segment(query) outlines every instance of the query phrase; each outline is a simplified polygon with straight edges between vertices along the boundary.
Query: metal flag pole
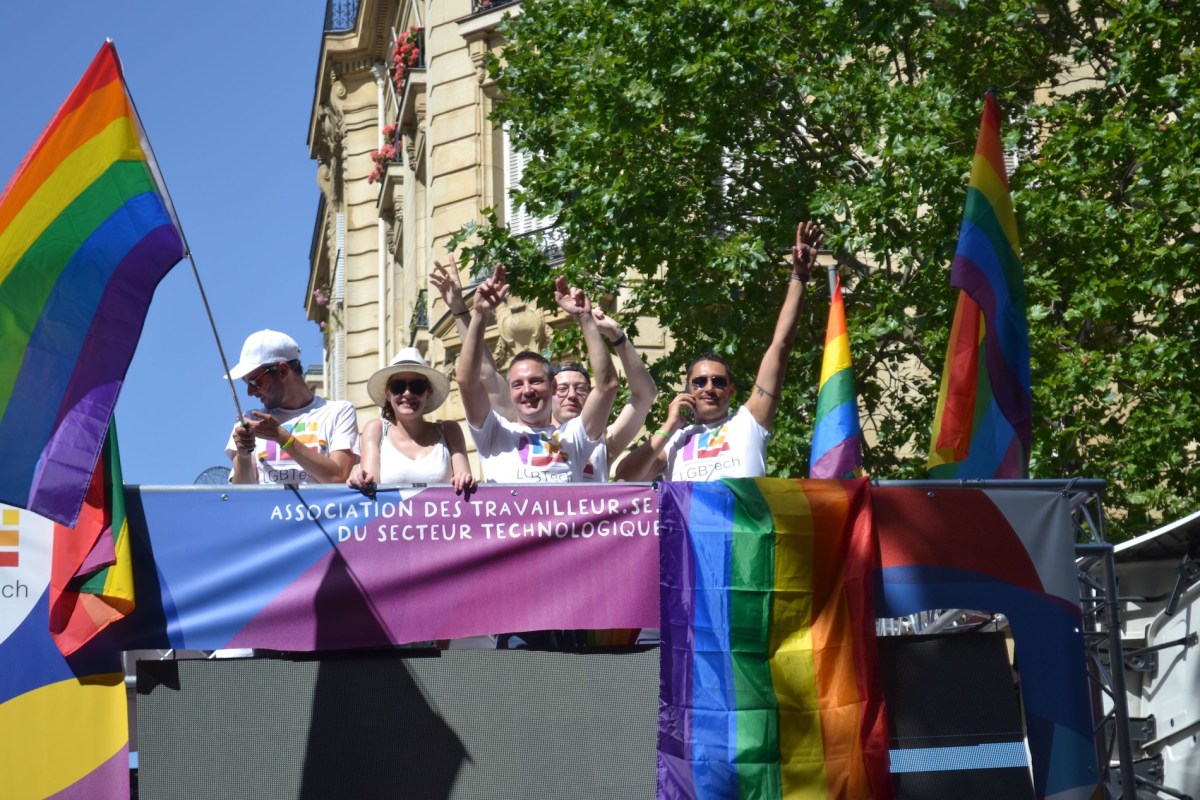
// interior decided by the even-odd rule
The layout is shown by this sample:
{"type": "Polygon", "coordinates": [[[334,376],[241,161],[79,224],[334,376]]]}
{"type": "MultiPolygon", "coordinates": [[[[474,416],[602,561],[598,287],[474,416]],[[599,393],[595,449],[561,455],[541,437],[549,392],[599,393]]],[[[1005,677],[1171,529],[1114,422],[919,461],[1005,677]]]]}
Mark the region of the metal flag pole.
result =
{"type": "Polygon", "coordinates": [[[230,369],[208,300],[196,265],[190,249],[184,240],[187,251],[187,255],[199,290],[203,305],[213,333],[227,381],[230,388],[237,413],[238,419],[242,421],[243,428],[248,426],[244,419],[234,380],[229,375],[230,369]]]}

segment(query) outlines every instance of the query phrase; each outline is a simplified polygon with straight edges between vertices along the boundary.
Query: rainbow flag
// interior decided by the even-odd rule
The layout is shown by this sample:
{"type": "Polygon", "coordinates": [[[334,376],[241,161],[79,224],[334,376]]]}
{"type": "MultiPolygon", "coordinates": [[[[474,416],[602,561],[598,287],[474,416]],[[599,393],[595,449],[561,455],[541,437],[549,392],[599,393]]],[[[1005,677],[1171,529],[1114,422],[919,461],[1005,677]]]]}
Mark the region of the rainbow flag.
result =
{"type": "Polygon", "coordinates": [[[156,285],[185,254],[183,237],[126,86],[114,46],[106,42],[62,107],[31,149],[0,196],[0,464],[0,500],[29,509],[64,524],[74,525],[91,481],[122,382],[135,350],[156,285]]]}
{"type": "Polygon", "coordinates": [[[940,389],[928,462],[931,477],[956,479],[1027,478],[1032,434],[1032,400],[1026,303],[1016,226],[1000,140],[1000,111],[992,92],[987,94],[951,276],[951,285],[960,289],[940,389]]]}
{"type": "Polygon", "coordinates": [[[663,483],[660,514],[661,604],[662,633],[658,773],[658,798],[840,798],[891,799],[886,718],[876,656],[873,584],[880,563],[866,481],[795,481],[759,478],[705,483],[663,483]]]}
{"type": "Polygon", "coordinates": [[[50,632],[63,655],[72,654],[110,624],[128,615],[134,609],[134,591],[129,528],[125,513],[123,482],[114,420],[109,429],[101,458],[97,463],[82,511],[74,529],[55,524],[49,600],[50,632]]]}
{"type": "Polygon", "coordinates": [[[818,393],[816,417],[810,461],[809,477],[814,479],[858,477],[862,475],[861,432],[844,306],[839,275],[836,281],[830,305],[822,368],[818,393]]]}

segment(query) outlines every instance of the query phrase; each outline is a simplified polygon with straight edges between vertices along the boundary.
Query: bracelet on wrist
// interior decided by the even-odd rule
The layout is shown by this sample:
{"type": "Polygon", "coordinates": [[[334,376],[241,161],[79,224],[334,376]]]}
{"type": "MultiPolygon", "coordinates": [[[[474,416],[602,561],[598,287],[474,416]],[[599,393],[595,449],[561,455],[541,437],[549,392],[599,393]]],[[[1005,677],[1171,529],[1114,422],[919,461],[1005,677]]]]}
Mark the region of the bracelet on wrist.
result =
{"type": "Polygon", "coordinates": [[[627,336],[625,332],[621,332],[623,333],[616,339],[611,342],[612,348],[617,348],[627,341],[627,336]]]}
{"type": "Polygon", "coordinates": [[[670,438],[671,434],[667,431],[661,428],[654,431],[652,435],[658,435],[662,436],[666,438],[670,438]]]}
{"type": "Polygon", "coordinates": [[[810,279],[811,273],[805,275],[801,275],[793,271],[790,276],[791,280],[800,282],[805,283],[810,279]]]}
{"type": "Polygon", "coordinates": [[[462,317],[470,317],[470,312],[465,309],[461,311],[451,311],[452,316],[461,318],[462,317]]]}
{"type": "Polygon", "coordinates": [[[280,450],[288,450],[293,444],[295,439],[294,434],[289,436],[289,438],[285,442],[280,445],[280,450]]]}

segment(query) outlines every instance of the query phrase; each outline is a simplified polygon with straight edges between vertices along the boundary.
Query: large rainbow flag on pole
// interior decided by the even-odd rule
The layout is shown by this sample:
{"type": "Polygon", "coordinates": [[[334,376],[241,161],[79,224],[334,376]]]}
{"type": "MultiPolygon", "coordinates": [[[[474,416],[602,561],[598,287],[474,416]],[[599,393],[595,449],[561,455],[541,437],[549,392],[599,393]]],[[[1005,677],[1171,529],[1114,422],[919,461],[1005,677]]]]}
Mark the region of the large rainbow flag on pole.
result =
{"type": "Polygon", "coordinates": [[[840,276],[835,281],[829,313],[817,402],[816,418],[811,452],[809,477],[814,479],[835,478],[852,478],[862,475],[861,432],[840,276]]]}
{"type": "Polygon", "coordinates": [[[134,607],[134,593],[130,535],[125,509],[123,481],[114,419],[87,493],[84,506],[74,529],[55,524],[49,602],[50,632],[63,655],[71,655],[107,626],[131,613],[134,607]]]}
{"type": "Polygon", "coordinates": [[[956,479],[1027,478],[1032,434],[1032,400],[1026,302],[1017,231],[1000,139],[1000,111],[993,93],[987,93],[958,243],[952,266],[951,285],[960,289],[940,389],[928,462],[931,477],[956,479]]]}
{"type": "Polygon", "coordinates": [[[664,483],[660,509],[661,609],[662,630],[658,774],[658,798],[798,798],[856,800],[891,798],[886,717],[875,649],[874,577],[880,563],[866,482],[738,479],[711,483],[664,483]]]}
{"type": "Polygon", "coordinates": [[[186,254],[183,236],[126,86],[114,45],[105,42],[84,76],[31,149],[0,196],[0,464],[0,500],[29,509],[64,524],[74,525],[84,501],[128,365],[132,359],[155,288],[168,271],[186,254]]]}

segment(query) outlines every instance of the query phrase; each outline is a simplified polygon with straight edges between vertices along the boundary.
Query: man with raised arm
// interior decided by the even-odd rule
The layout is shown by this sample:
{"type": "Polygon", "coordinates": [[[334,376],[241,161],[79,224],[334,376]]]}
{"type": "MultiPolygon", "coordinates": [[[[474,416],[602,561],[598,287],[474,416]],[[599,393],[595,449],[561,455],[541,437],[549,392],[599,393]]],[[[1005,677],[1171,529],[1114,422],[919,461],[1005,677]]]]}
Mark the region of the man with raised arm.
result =
{"type": "MultiPolygon", "coordinates": [[[[601,309],[592,307],[592,315],[598,328],[621,360],[630,391],[629,400],[606,431],[604,446],[596,449],[581,477],[583,481],[603,482],[608,480],[611,465],[631,444],[644,423],[657,395],[657,387],[636,349],[619,324],[601,309]]],[[[559,425],[579,416],[592,389],[590,373],[584,366],[574,363],[563,363],[552,369],[554,381],[553,418],[559,425]]],[[[470,316],[464,300],[454,255],[450,254],[448,267],[435,260],[430,278],[456,322],[460,337],[465,340],[470,316]]],[[[495,411],[506,419],[515,420],[516,416],[505,382],[500,375],[489,350],[485,348],[481,365],[481,378],[495,411]]]]}
{"type": "Polygon", "coordinates": [[[807,289],[808,281],[824,236],[817,224],[811,221],[798,224],[788,284],[771,343],[764,354],[748,399],[735,414],[730,415],[729,407],[736,394],[736,385],[727,363],[718,355],[708,352],[697,357],[688,368],[686,389],[671,402],[665,422],[616,469],[618,480],[650,480],[660,478],[683,481],[709,481],[729,477],[758,477],[766,475],[766,449],[807,289]]]}
{"type": "MultiPolygon", "coordinates": [[[[601,310],[594,308],[592,312],[597,326],[620,358],[626,377],[630,393],[629,400],[607,429],[604,445],[594,451],[589,468],[585,468],[583,480],[601,482],[608,481],[610,465],[620,457],[634,440],[645,421],[657,395],[657,388],[652,377],[635,348],[620,325],[601,310]]],[[[555,384],[554,417],[560,424],[578,416],[592,390],[589,374],[580,364],[564,363],[554,369],[555,384]]]]}
{"type": "Polygon", "coordinates": [[[510,290],[504,279],[504,266],[498,265],[494,273],[475,290],[474,307],[457,364],[456,377],[466,417],[479,454],[485,480],[504,483],[580,481],[595,448],[602,445],[608,418],[618,389],[616,372],[592,313],[590,302],[581,289],[569,289],[562,277],[556,283],[556,302],[580,324],[596,383],[577,418],[556,426],[552,417],[554,386],[549,363],[539,354],[528,351],[516,354],[508,370],[509,396],[516,412],[517,421],[509,421],[496,412],[480,376],[486,345],[483,337],[489,320],[510,290]]]}
{"type": "Polygon", "coordinates": [[[304,381],[298,344],[286,334],[267,329],[254,333],[245,341],[239,362],[228,373],[229,380],[245,379],[248,395],[260,400],[264,409],[251,411],[235,424],[226,448],[232,463],[231,484],[343,483],[358,459],[358,428],[355,407],[346,401],[330,401],[315,395],[304,381]]]}

